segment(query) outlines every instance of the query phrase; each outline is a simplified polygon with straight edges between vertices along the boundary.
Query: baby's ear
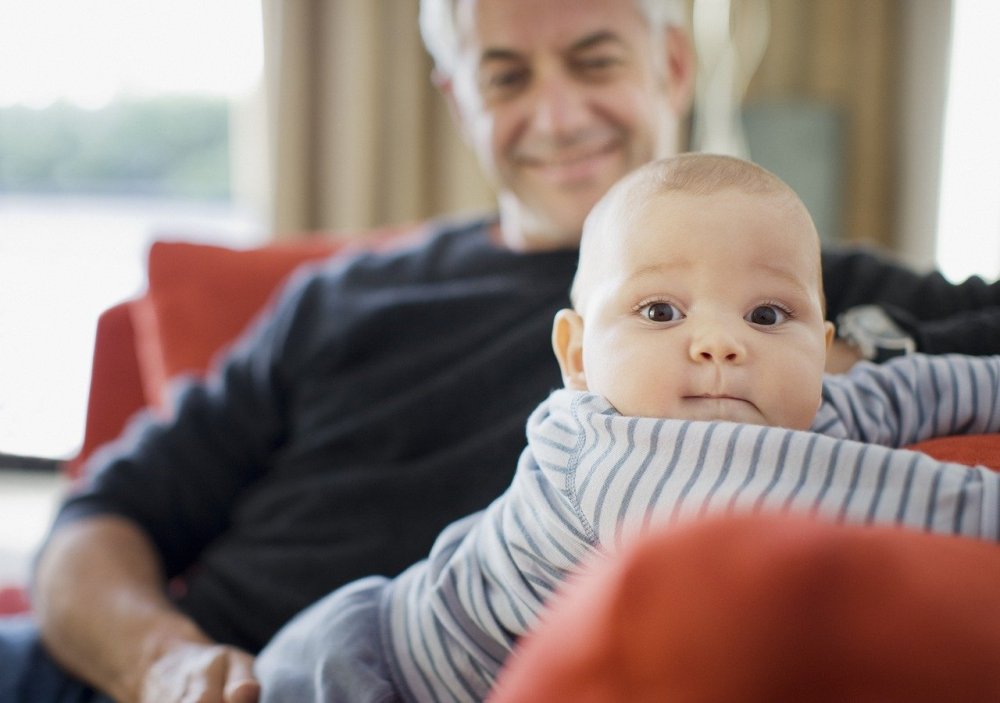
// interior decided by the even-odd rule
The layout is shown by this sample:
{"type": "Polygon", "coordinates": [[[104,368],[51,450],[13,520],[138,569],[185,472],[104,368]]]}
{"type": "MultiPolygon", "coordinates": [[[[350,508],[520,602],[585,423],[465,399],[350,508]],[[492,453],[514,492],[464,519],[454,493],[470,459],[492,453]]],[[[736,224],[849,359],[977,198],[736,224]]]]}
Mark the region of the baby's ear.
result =
{"type": "Polygon", "coordinates": [[[564,387],[575,390],[588,390],[583,364],[583,334],[584,322],[582,317],[575,311],[571,309],[562,309],[555,316],[553,325],[552,338],[553,349],[561,370],[564,387]]]}
{"type": "Polygon", "coordinates": [[[826,343],[825,347],[826,351],[829,351],[833,342],[835,338],[836,329],[834,324],[829,321],[825,321],[825,337],[826,343]]]}

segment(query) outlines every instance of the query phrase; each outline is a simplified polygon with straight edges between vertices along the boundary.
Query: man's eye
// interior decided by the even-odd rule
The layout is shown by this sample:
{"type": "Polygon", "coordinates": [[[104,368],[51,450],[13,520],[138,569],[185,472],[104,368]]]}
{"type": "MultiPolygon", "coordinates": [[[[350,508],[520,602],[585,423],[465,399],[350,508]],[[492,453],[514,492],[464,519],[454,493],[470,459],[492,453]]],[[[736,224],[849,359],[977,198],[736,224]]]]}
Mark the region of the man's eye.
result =
{"type": "Polygon", "coordinates": [[[518,69],[493,73],[486,77],[485,83],[488,88],[495,91],[509,91],[524,83],[527,77],[527,71],[518,69]]]}
{"type": "Polygon", "coordinates": [[[597,71],[607,69],[619,62],[614,58],[609,56],[594,56],[581,59],[577,61],[577,65],[580,69],[590,71],[597,71]]]}
{"type": "Polygon", "coordinates": [[[789,316],[787,312],[774,305],[761,305],[754,308],[745,318],[747,321],[757,325],[766,326],[773,326],[785,321],[789,316]]]}
{"type": "Polygon", "coordinates": [[[574,62],[572,69],[581,80],[599,81],[610,80],[617,74],[616,70],[621,63],[617,58],[601,56],[596,57],[580,59],[574,62]]]}
{"type": "Polygon", "coordinates": [[[662,302],[646,305],[642,310],[642,314],[651,321],[656,322],[669,322],[679,320],[684,317],[683,313],[675,306],[669,303],[662,302]]]}

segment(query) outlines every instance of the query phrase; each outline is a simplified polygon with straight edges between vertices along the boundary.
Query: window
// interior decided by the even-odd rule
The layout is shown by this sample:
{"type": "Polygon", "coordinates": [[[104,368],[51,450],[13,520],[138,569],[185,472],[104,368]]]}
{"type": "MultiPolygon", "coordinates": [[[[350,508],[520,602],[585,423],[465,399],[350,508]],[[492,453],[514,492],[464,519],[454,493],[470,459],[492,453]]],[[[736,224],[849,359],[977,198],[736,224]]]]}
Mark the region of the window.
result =
{"type": "Polygon", "coordinates": [[[175,237],[237,245],[258,243],[263,237],[263,209],[247,197],[235,176],[243,159],[260,162],[264,135],[246,132],[245,110],[252,109],[261,86],[262,56],[260,4],[243,0],[175,0],[153,3],[113,0],[0,0],[0,454],[56,458],[70,457],[81,443],[96,319],[103,309],[141,290],[145,250],[155,237],[175,237]]]}
{"type": "Polygon", "coordinates": [[[1000,24],[1000,4],[991,0],[953,0],[952,38],[946,110],[937,242],[937,263],[941,271],[952,280],[961,280],[975,273],[992,281],[1000,276],[1000,70],[1000,44],[997,40],[996,29],[1000,24]]]}

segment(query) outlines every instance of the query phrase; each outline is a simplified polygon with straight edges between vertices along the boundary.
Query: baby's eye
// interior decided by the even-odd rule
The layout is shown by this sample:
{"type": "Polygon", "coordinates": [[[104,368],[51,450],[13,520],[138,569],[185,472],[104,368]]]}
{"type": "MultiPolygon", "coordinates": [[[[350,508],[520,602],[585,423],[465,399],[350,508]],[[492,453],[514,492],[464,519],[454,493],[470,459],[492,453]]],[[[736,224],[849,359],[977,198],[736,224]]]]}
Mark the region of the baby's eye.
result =
{"type": "Polygon", "coordinates": [[[679,320],[684,317],[683,313],[675,306],[669,303],[663,302],[659,302],[644,306],[641,311],[644,316],[651,321],[656,322],[669,322],[679,320]]]}
{"type": "Polygon", "coordinates": [[[780,324],[789,318],[789,313],[774,305],[768,304],[755,307],[744,319],[753,324],[764,326],[772,326],[780,324]]]}

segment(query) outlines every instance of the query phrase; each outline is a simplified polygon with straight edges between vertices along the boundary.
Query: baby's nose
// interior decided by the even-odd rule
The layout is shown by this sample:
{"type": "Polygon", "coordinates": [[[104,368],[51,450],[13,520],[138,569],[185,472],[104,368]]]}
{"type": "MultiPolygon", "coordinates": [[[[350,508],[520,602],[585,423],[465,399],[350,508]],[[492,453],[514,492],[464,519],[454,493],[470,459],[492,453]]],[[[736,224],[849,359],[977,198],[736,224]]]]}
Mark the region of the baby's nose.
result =
{"type": "Polygon", "coordinates": [[[715,323],[701,325],[698,331],[692,337],[690,349],[690,356],[694,362],[739,363],[745,358],[745,348],[735,332],[723,324],[715,323]]]}

